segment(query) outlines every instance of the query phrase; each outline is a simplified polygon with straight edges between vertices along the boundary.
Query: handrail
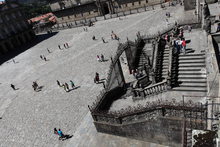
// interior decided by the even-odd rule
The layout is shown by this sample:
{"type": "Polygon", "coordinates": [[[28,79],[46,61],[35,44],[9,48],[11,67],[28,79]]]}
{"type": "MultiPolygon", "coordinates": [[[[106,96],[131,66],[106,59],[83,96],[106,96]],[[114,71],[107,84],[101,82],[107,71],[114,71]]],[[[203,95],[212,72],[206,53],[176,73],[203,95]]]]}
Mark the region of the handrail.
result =
{"type": "Polygon", "coordinates": [[[166,77],[167,81],[167,85],[168,87],[166,88],[171,89],[171,77],[172,63],[173,52],[172,51],[172,47],[169,42],[169,61],[168,68],[167,79],[166,77]]]}

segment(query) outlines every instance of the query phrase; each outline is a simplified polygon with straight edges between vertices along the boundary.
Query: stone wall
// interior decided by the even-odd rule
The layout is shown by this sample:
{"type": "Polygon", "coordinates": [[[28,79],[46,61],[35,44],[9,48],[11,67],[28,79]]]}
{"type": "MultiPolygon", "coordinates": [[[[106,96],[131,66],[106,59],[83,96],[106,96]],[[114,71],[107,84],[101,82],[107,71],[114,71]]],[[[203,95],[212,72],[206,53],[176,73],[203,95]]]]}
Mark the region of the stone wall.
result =
{"type": "Polygon", "coordinates": [[[95,3],[88,3],[90,4],[86,4],[74,7],[75,8],[70,8],[62,10],[56,11],[53,12],[56,17],[56,18],[59,24],[60,23],[71,22],[84,19],[87,18],[92,18],[98,16],[99,16],[98,9],[95,3]]]}
{"type": "Polygon", "coordinates": [[[174,118],[164,117],[157,117],[157,118],[150,120],[142,121],[138,121],[134,123],[130,123],[122,125],[116,125],[99,122],[94,122],[95,125],[98,132],[106,133],[130,138],[150,142],[152,142],[169,146],[173,146],[178,147],[176,146],[181,146],[183,138],[183,134],[182,136],[184,126],[183,125],[183,121],[184,120],[173,117],[174,118]]]}
{"type": "Polygon", "coordinates": [[[165,2],[164,0],[160,1],[162,0],[139,0],[141,1],[133,0],[117,0],[119,1],[115,2],[116,10],[116,12],[128,11],[134,9],[143,7],[148,6],[159,4],[165,2]]]}

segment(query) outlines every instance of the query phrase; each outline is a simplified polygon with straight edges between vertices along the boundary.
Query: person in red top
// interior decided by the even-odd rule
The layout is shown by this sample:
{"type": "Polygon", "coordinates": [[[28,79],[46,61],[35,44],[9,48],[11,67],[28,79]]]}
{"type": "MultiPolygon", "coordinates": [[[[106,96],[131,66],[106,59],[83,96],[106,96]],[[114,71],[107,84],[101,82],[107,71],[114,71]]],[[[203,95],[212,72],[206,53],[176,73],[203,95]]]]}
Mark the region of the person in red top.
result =
{"type": "Polygon", "coordinates": [[[183,38],[182,43],[182,47],[183,53],[185,56],[186,50],[186,42],[184,38],[183,38]]]}

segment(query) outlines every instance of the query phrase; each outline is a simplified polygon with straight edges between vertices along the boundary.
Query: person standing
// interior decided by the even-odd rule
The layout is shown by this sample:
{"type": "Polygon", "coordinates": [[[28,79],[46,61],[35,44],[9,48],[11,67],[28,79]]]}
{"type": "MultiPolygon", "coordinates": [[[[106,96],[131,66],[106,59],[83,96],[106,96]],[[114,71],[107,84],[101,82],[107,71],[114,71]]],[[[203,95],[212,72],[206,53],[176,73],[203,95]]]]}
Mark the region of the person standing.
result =
{"type": "Polygon", "coordinates": [[[43,61],[43,56],[41,55],[40,56],[40,57],[43,61]]]}
{"type": "Polygon", "coordinates": [[[66,48],[66,44],[64,44],[64,48],[66,48]]]}
{"type": "Polygon", "coordinates": [[[58,46],[58,47],[61,51],[61,46],[59,45],[58,46]]]}
{"type": "Polygon", "coordinates": [[[182,44],[182,49],[184,56],[186,53],[186,42],[184,38],[183,37],[182,44]]]}
{"type": "Polygon", "coordinates": [[[71,79],[70,82],[72,89],[75,88],[75,85],[73,81],[71,79]]]}
{"type": "Polygon", "coordinates": [[[95,82],[99,82],[99,73],[96,72],[95,81],[95,82]]]}
{"type": "Polygon", "coordinates": [[[10,85],[13,90],[16,90],[15,85],[12,84],[10,85]]]}

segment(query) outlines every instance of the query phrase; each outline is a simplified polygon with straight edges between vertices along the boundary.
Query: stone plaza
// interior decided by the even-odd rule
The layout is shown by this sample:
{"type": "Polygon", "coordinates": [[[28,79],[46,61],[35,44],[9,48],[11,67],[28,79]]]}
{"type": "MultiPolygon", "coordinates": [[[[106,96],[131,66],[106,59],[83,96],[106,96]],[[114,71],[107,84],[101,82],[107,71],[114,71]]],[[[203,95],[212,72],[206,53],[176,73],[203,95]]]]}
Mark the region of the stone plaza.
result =
{"type": "Polygon", "coordinates": [[[125,42],[127,38],[134,41],[137,31],[141,32],[142,35],[146,34],[156,34],[168,26],[173,24],[178,21],[189,20],[196,18],[192,10],[185,12],[183,6],[178,6],[172,7],[168,7],[162,10],[159,5],[155,10],[122,17],[120,19],[116,18],[104,21],[97,21],[94,26],[88,28],[88,32],[83,31],[83,27],[69,29],[60,31],[56,34],[25,51],[14,58],[15,62],[14,64],[11,59],[0,66],[0,119],[1,136],[0,137],[1,147],[33,147],[90,146],[97,146],[98,142],[103,142],[101,146],[122,146],[127,143],[130,146],[151,146],[151,144],[107,135],[92,135],[93,131],[81,129],[93,125],[88,115],[88,105],[92,103],[103,88],[103,84],[95,84],[93,80],[96,72],[100,73],[100,78],[106,78],[110,61],[110,57],[114,56],[118,46],[118,41],[111,39],[111,32],[114,31],[120,38],[120,42],[125,42]],[[65,134],[74,135],[69,140],[59,141],[57,136],[53,134],[53,128],[57,127],[62,129],[65,134]],[[73,81],[78,88],[68,92],[58,86],[55,80],[59,80],[62,83],[73,81]],[[33,81],[37,81],[42,90],[36,93],[31,86],[33,81]],[[108,61],[106,62],[98,62],[95,56],[103,54],[108,61]],[[166,21],[165,12],[170,12],[169,25],[166,21]],[[44,61],[40,59],[40,55],[44,55],[49,61],[44,61]],[[64,43],[68,43],[71,48],[65,49],[63,46],[64,43]],[[10,84],[14,84],[18,90],[11,89],[10,84]],[[107,43],[103,43],[101,39],[103,36],[107,43]],[[79,137],[82,132],[87,137],[79,137]],[[98,40],[92,40],[93,34],[98,40]],[[61,45],[62,50],[59,50],[58,45],[61,45]],[[46,52],[48,47],[51,53],[46,52]]]}

